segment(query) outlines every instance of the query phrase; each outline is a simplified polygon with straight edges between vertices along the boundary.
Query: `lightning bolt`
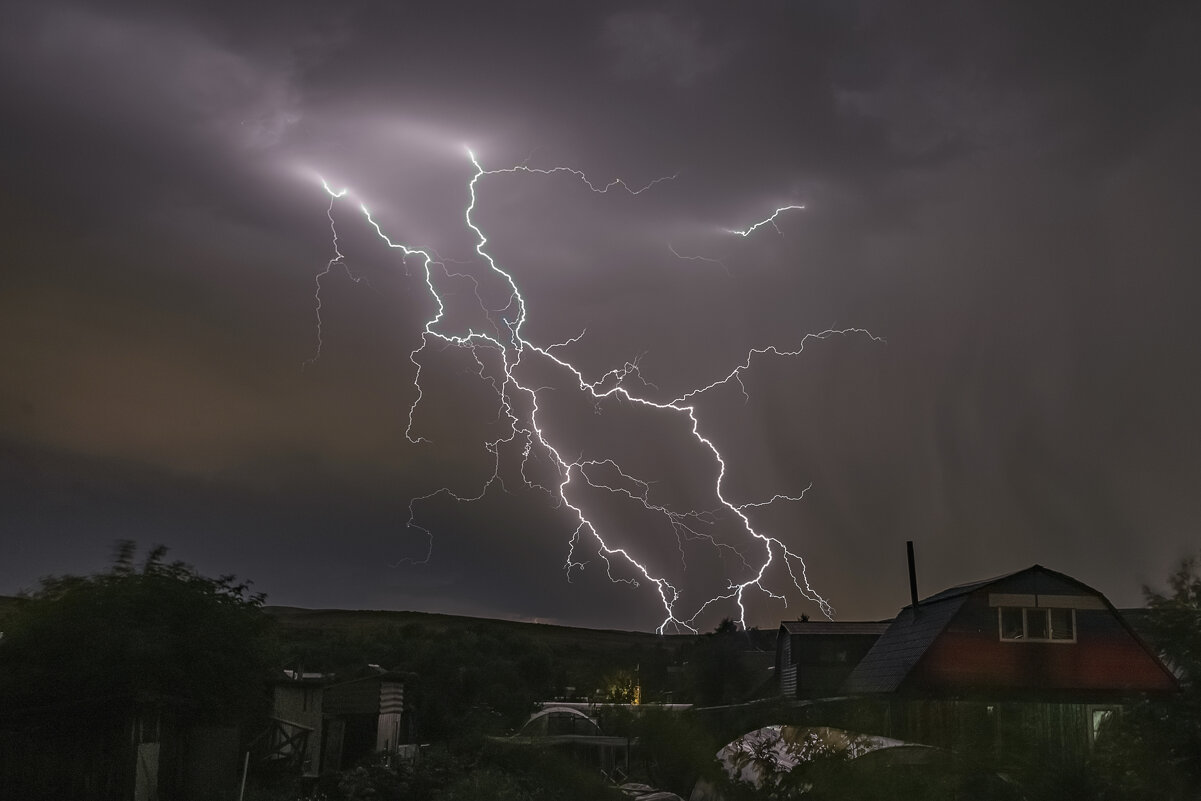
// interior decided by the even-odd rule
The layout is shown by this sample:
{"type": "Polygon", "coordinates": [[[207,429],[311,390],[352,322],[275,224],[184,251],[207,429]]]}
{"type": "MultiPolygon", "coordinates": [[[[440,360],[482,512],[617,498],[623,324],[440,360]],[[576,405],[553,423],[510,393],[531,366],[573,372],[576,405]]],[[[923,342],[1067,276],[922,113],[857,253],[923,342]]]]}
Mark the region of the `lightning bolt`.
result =
{"type": "MultiPolygon", "coordinates": [[[[618,178],[604,184],[594,183],[581,171],[567,167],[531,168],[525,164],[488,171],[470,150],[466,152],[474,171],[467,183],[463,222],[475,239],[474,250],[485,269],[479,276],[451,271],[432,249],[415,247],[392,239],[362,203],[358,209],[385,246],[399,252],[403,265],[416,260],[435,309],[422,327],[421,342],[408,356],[414,367],[415,399],[408,411],[407,439],[416,445],[430,442],[415,432],[415,414],[425,398],[422,386],[423,360],[431,346],[460,348],[470,354],[497,398],[497,421],[504,421],[503,434],[483,444],[491,457],[491,474],[467,495],[445,487],[410,500],[407,528],[422,534],[428,542],[424,558],[401,561],[428,562],[433,552],[433,531],[421,525],[417,511],[422,503],[441,495],[463,503],[481,500],[495,487],[506,489],[502,475],[502,453],[511,447],[521,454],[521,479],[526,486],[544,491],[573,521],[564,567],[568,579],[588,564],[590,553],[600,559],[610,580],[652,587],[664,612],[657,632],[697,631],[698,619],[716,604],[733,604],[740,624],[746,628],[746,594],[756,591],[786,604],[793,590],[832,618],[835,610],[810,584],[804,559],[780,538],[755,527],[750,512],[781,502],[800,502],[810,486],[795,494],[777,493],[764,500],[737,500],[726,497],[727,462],[703,424],[696,404],[700,396],[735,382],[749,401],[743,378],[757,359],[799,357],[807,345],[836,336],[862,335],[876,342],[884,341],[861,328],[832,329],[805,335],[794,348],[765,347],[749,349],[744,361],[714,380],[671,399],[658,398],[658,388],[642,377],[637,358],[592,378],[561,354],[585,335],[585,331],[560,343],[539,344],[524,336],[528,307],[515,279],[488,250],[488,237],[475,221],[479,182],[494,175],[519,173],[535,176],[568,175],[600,195],[619,188],[633,197],[674,176],[661,177],[635,188],[618,178]],[[549,387],[533,384],[525,375],[525,365],[552,369],[573,384],[599,415],[610,402],[628,404],[685,428],[710,466],[714,504],[709,510],[673,509],[652,499],[652,481],[629,472],[613,459],[602,455],[568,455],[545,421],[541,402],[549,387]],[[582,489],[604,493],[633,503],[668,522],[677,539],[682,567],[686,570],[685,543],[700,541],[737,560],[745,571],[740,578],[728,578],[724,590],[684,610],[685,594],[628,548],[612,544],[586,511],[582,489]],[[452,279],[469,279],[485,325],[445,331],[447,294],[441,285],[452,279]],[[490,308],[480,291],[483,280],[502,286],[506,298],[500,308],[490,308]],[[548,462],[556,480],[541,484],[526,473],[533,459],[548,462]],[[737,547],[712,531],[728,518],[748,545],[737,547]],[[769,587],[767,571],[779,562],[788,576],[788,588],[769,587]],[[635,577],[615,576],[614,565],[621,565],[635,577]]],[[[321,356],[321,280],[337,268],[348,270],[339,245],[334,206],[349,201],[349,190],[335,190],[321,180],[330,202],[327,211],[333,239],[333,255],[317,278],[318,347],[310,362],[321,356]]],[[[745,237],[783,212],[801,206],[780,207],[771,217],[737,233],[745,237]]]]}
{"type": "MultiPolygon", "coordinates": [[[[333,253],[325,267],[315,278],[316,289],[314,293],[315,309],[315,331],[316,341],[314,354],[304,363],[306,367],[312,364],[320,357],[324,342],[323,341],[322,299],[321,294],[323,280],[339,267],[345,268],[345,258],[340,249],[338,233],[333,213],[336,201],[348,194],[348,189],[333,190],[324,179],[320,179],[323,188],[331,198],[326,212],[330,227],[333,253]]],[[[346,269],[346,274],[354,280],[354,275],[346,269]]]]}
{"type": "Polygon", "coordinates": [[[698,255],[687,255],[679,253],[670,241],[667,245],[669,251],[678,259],[685,261],[700,261],[715,264],[719,266],[729,275],[730,271],[723,261],[714,258],[698,255]]]}
{"type": "Polygon", "coordinates": [[[727,233],[735,234],[745,238],[750,236],[755,230],[765,225],[771,225],[779,234],[783,233],[776,224],[776,220],[779,215],[786,211],[793,210],[802,210],[806,207],[803,205],[788,205],[777,208],[768,218],[755,223],[744,230],[732,229],[726,229],[727,233]]]}

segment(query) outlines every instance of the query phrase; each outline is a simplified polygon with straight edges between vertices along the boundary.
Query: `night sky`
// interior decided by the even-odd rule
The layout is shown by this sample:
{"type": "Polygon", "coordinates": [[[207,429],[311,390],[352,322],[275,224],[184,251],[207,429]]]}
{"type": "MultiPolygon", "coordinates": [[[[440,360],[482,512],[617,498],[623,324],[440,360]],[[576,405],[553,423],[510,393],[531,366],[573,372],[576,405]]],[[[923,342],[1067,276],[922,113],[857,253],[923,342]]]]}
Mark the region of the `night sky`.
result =
{"type": "MultiPolygon", "coordinates": [[[[421,610],[651,631],[665,616],[657,591],[619,558],[608,575],[597,545],[554,494],[556,467],[541,447],[522,465],[522,439],[488,451],[507,431],[495,386],[501,347],[461,348],[421,334],[438,309],[419,259],[386,247],[358,209],[362,202],[391,239],[436,254],[443,331],[487,331],[508,343],[512,294],[480,255],[466,216],[475,153],[483,170],[528,169],[479,176],[472,219],[527,304],[523,340],[554,351],[591,381],[636,360],[622,387],[660,404],[726,376],[755,348],[797,349],[807,332],[869,330],[807,341],[799,357],[756,356],[741,376],[694,399],[700,427],[726,459],[722,494],[736,506],[806,491],[803,499],[744,509],[753,524],[805,559],[811,584],[846,619],[887,618],[909,600],[903,543],[915,540],[922,593],[1040,563],[1093,585],[1118,605],[1133,605],[1201,540],[1201,341],[1196,328],[1201,287],[1201,6],[1196,3],[666,3],[66,2],[8,4],[0,25],[0,253],[0,595],[34,587],[41,575],[103,568],[118,538],[163,545],[204,572],[246,576],[277,605],[421,610]],[[318,177],[351,193],[332,204],[318,177]],[[744,237],[733,233],[799,204],[744,237]]],[[[537,390],[543,431],[567,460],[621,460],[627,479],[601,464],[591,475],[628,494],[572,485],[579,503],[613,547],[624,547],[679,589],[682,618],[754,571],[764,552],[713,495],[719,466],[680,416],[612,398],[596,403],[546,357],[528,357],[521,380],[537,390]],[[649,504],[702,513],[683,533],[630,498],[643,491],[649,504]]],[[[778,557],[767,577],[788,605],[753,588],[745,595],[749,625],[821,612],[789,585],[778,557]]],[[[728,602],[709,607],[693,623],[704,629],[738,610],[728,602]]]]}

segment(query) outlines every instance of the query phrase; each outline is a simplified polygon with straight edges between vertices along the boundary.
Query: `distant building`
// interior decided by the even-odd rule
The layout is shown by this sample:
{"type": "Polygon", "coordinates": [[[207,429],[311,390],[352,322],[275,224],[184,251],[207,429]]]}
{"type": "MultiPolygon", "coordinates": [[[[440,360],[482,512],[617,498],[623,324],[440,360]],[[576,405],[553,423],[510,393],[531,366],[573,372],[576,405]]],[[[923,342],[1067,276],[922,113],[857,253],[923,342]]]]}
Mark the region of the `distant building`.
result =
{"type": "Polygon", "coordinates": [[[798,620],[781,622],[777,639],[775,670],[781,695],[793,698],[825,697],[836,694],[851,672],[879,638],[890,627],[890,622],[847,622],[798,620]]]}

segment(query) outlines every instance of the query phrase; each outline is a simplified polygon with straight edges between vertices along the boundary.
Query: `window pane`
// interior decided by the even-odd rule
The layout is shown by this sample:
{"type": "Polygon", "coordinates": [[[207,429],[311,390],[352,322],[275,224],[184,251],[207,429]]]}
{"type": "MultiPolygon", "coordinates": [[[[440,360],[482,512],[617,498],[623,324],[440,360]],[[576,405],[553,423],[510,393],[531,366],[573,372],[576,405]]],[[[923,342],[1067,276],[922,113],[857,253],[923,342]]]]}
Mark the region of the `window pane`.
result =
{"type": "Polygon", "coordinates": [[[1092,736],[1094,741],[1101,732],[1106,723],[1112,719],[1114,711],[1113,709],[1094,709],[1092,712],[1092,736]]]}
{"type": "Polygon", "coordinates": [[[1001,607],[1000,612],[1001,638],[1008,640],[1021,639],[1024,635],[1022,616],[1022,610],[1018,608],[1001,607]]]}
{"type": "Polygon", "coordinates": [[[1041,640],[1050,639],[1048,610],[1036,609],[1026,609],[1026,615],[1027,637],[1033,640],[1037,639],[1041,640]]]}
{"type": "Polygon", "coordinates": [[[1050,609],[1052,639],[1059,640],[1070,640],[1074,639],[1074,627],[1073,610],[1069,609],[1050,609]]]}

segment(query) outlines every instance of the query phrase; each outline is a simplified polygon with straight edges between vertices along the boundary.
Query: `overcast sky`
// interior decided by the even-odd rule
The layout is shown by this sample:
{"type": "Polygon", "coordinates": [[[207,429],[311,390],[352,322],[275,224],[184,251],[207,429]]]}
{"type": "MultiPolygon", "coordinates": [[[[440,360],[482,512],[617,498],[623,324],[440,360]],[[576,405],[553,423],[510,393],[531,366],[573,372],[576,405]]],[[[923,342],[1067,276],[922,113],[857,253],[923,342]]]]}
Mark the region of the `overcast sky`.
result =
{"type": "MultiPolygon", "coordinates": [[[[768,551],[728,507],[799,495],[742,510],[755,534],[775,538],[764,584],[784,600],[747,587],[747,623],[764,626],[821,609],[789,584],[782,547],[842,619],[890,618],[908,599],[903,543],[915,540],[921,593],[1040,564],[1070,574],[1129,606],[1201,542],[1201,341],[1196,330],[1201,258],[1201,7],[1194,3],[672,3],[42,2],[10,5],[0,26],[0,164],[4,264],[0,284],[0,594],[34,587],[40,575],[103,568],[117,538],[162,545],[203,571],[248,577],[278,605],[421,610],[645,630],[665,619],[659,590],[583,528],[570,506],[577,505],[609,548],[621,548],[680,593],[673,609],[683,618],[756,574],[768,551]],[[755,356],[737,378],[690,400],[698,429],[723,456],[725,474],[684,413],[583,393],[571,372],[535,350],[584,336],[550,352],[593,381],[637,359],[623,389],[659,405],[730,374],[754,347],[796,351],[805,333],[864,329],[808,342],[799,357],[755,356]],[[498,387],[527,431],[534,389],[547,446],[512,433],[498,387]],[[364,218],[361,204],[393,241],[437,255],[436,266],[388,247],[364,218]],[[475,250],[481,242],[527,304],[518,332],[512,287],[475,250]],[[680,530],[647,505],[695,513],[680,530]],[[487,332],[474,352],[441,337],[487,332]],[[500,370],[520,357],[518,374],[506,385],[500,370]]],[[[726,600],[693,621],[704,629],[739,610],[726,600]]]]}

